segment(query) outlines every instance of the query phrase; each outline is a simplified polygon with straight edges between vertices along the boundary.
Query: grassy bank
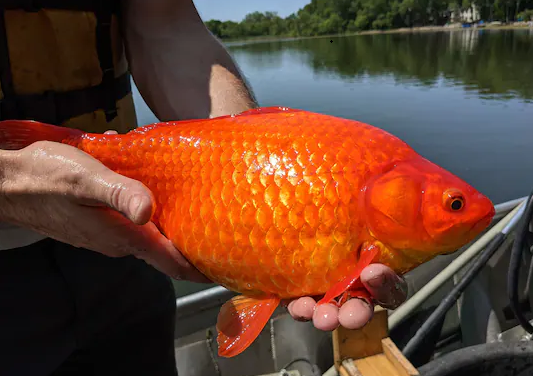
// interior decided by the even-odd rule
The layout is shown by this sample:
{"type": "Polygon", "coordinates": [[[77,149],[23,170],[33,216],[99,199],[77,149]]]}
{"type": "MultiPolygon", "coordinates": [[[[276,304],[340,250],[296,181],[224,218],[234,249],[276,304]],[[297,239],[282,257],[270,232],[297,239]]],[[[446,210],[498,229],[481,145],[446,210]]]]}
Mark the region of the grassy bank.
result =
{"type": "MultiPolygon", "coordinates": [[[[440,31],[451,31],[464,30],[460,24],[455,25],[447,26],[428,26],[408,28],[404,28],[381,30],[369,30],[357,32],[337,34],[303,37],[279,36],[263,36],[232,39],[223,39],[222,41],[227,44],[247,42],[262,42],[285,41],[307,39],[326,38],[330,38],[346,36],[383,34],[402,33],[431,32],[440,31]]],[[[476,28],[480,30],[486,29],[495,30],[529,29],[533,27],[525,23],[514,23],[516,24],[502,25],[485,25],[481,27],[476,28]]]]}

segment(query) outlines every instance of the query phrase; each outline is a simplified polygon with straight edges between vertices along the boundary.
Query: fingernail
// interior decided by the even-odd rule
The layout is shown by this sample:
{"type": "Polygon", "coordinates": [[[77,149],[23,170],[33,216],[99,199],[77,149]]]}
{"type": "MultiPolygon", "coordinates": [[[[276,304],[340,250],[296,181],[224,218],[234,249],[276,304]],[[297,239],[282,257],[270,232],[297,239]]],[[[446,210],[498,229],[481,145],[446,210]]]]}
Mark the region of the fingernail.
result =
{"type": "Polygon", "coordinates": [[[374,288],[382,288],[385,282],[385,275],[384,277],[383,273],[372,278],[367,281],[368,285],[374,288]]]}
{"type": "Polygon", "coordinates": [[[365,305],[369,308],[371,307],[371,302],[369,301],[365,298],[361,297],[357,297],[356,299],[360,300],[365,305]]]}
{"type": "Polygon", "coordinates": [[[134,222],[137,222],[145,207],[150,202],[147,202],[147,198],[143,195],[141,195],[137,194],[132,197],[130,203],[130,210],[132,214],[132,218],[134,222]]]}
{"type": "Polygon", "coordinates": [[[367,298],[361,297],[359,297],[355,298],[362,302],[365,307],[370,311],[370,316],[367,322],[367,323],[371,321],[374,316],[374,306],[367,298]]]}
{"type": "Polygon", "coordinates": [[[394,279],[394,287],[395,293],[400,295],[404,300],[407,295],[408,289],[408,288],[407,284],[405,280],[398,277],[397,277],[395,278],[394,279]]]}

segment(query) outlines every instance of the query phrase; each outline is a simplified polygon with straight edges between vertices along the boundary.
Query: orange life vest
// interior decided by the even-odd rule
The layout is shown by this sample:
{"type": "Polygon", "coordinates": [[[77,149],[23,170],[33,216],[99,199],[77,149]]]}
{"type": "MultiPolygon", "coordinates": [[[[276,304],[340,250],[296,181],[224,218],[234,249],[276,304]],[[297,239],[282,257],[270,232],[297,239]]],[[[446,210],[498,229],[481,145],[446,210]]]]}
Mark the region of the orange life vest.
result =
{"type": "Polygon", "coordinates": [[[118,20],[120,16],[120,2],[113,0],[0,0],[0,119],[30,119],[80,129],[91,132],[103,132],[111,128],[122,133],[137,127],[137,122],[131,90],[130,77],[118,20]]]}

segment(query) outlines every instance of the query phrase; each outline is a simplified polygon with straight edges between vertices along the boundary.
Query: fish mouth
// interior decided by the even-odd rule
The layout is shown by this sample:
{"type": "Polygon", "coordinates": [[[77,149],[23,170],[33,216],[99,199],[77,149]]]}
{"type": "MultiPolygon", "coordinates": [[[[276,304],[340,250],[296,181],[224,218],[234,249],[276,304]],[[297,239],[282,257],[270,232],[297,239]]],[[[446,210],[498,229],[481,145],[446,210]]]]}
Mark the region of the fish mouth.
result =
{"type": "Polygon", "coordinates": [[[475,231],[473,232],[479,233],[483,231],[490,225],[495,214],[495,209],[493,206],[490,211],[483,217],[472,226],[471,231],[475,231]]]}
{"type": "MultiPolygon", "coordinates": [[[[486,215],[473,224],[465,234],[469,234],[467,239],[467,243],[479,236],[482,232],[486,230],[488,226],[492,223],[493,218],[495,214],[495,210],[493,206],[490,211],[488,211],[486,215]]],[[[441,253],[445,255],[453,253],[460,249],[465,244],[459,246],[453,250],[447,252],[441,253]]]]}

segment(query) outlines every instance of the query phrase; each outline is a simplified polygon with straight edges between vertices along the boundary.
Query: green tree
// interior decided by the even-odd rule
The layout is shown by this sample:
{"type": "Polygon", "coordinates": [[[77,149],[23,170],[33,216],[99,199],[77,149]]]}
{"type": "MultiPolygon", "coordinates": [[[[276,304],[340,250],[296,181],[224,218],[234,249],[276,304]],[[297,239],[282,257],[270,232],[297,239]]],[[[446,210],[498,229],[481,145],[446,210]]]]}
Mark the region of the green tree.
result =
{"type": "Polygon", "coordinates": [[[249,14],[239,23],[228,21],[210,20],[205,23],[214,35],[223,39],[232,39],[248,37],[273,36],[312,36],[330,34],[336,34],[373,29],[385,30],[394,28],[411,27],[431,25],[443,25],[450,21],[455,22],[459,20],[450,20],[452,13],[457,14],[474,6],[479,10],[482,19],[488,21],[498,20],[506,22],[520,18],[526,20],[531,18],[529,11],[533,9],[533,0],[311,0],[308,4],[295,13],[283,19],[276,12],[254,12],[249,14]]]}

